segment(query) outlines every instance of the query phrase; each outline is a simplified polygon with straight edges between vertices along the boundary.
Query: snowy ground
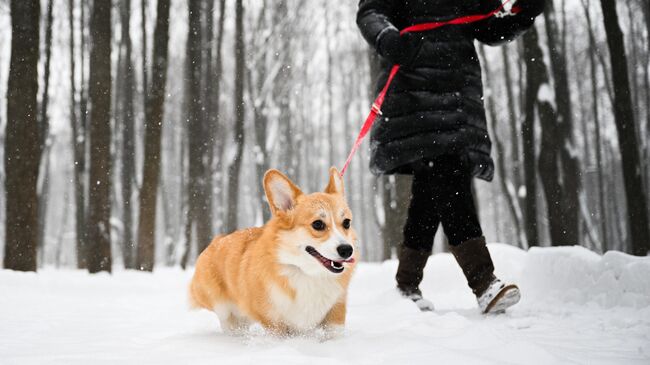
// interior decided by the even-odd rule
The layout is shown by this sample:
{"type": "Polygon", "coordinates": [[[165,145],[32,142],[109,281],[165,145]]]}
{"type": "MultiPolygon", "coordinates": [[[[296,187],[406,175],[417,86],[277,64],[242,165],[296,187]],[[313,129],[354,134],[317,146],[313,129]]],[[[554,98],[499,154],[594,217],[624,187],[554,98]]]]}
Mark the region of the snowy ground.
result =
{"type": "Polygon", "coordinates": [[[396,262],[360,265],[350,289],[349,318],[346,332],[342,338],[324,342],[314,338],[279,339],[267,336],[258,327],[245,337],[229,337],[221,332],[215,315],[204,311],[188,311],[186,303],[186,285],[192,273],[173,269],[163,269],[151,274],[119,271],[111,276],[103,274],[92,276],[80,271],[45,269],[36,274],[0,271],[0,364],[125,364],[129,363],[282,364],[467,364],[550,364],[554,363],[607,364],[615,363],[650,364],[650,258],[634,258],[614,251],[602,257],[579,247],[534,249],[527,253],[505,245],[490,245],[498,274],[505,279],[516,281],[522,289],[523,301],[505,315],[486,317],[478,314],[474,300],[451,256],[442,253],[430,259],[423,288],[438,309],[433,313],[420,313],[413,304],[398,297],[392,287],[396,262]]]}

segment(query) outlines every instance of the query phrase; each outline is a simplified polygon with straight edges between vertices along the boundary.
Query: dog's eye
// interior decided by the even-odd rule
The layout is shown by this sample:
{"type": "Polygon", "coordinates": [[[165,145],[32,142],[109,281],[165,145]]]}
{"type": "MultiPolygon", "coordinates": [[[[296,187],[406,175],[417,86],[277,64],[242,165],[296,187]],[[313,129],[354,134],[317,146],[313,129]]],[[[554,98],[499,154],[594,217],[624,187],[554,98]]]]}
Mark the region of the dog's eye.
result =
{"type": "Polygon", "coordinates": [[[317,220],[313,222],[312,223],[312,228],[318,231],[321,231],[325,229],[325,223],[321,220],[317,220]]]}
{"type": "Polygon", "coordinates": [[[342,225],[344,229],[349,229],[351,224],[351,220],[346,218],[346,219],[343,220],[342,225]]]}

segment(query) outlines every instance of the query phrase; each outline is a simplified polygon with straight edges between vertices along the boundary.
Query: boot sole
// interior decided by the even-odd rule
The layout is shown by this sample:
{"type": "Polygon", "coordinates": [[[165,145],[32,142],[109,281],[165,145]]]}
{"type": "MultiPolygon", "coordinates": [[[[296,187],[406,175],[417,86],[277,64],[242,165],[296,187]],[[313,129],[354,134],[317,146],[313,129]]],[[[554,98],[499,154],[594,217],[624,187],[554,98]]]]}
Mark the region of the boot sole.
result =
{"type": "Polygon", "coordinates": [[[516,285],[508,285],[502,289],[488,305],[483,313],[486,314],[492,314],[503,313],[508,308],[516,304],[520,301],[521,297],[519,289],[516,285]]]}
{"type": "Polygon", "coordinates": [[[413,301],[421,312],[430,312],[435,310],[433,303],[426,299],[422,298],[418,300],[413,300],[413,301]]]}

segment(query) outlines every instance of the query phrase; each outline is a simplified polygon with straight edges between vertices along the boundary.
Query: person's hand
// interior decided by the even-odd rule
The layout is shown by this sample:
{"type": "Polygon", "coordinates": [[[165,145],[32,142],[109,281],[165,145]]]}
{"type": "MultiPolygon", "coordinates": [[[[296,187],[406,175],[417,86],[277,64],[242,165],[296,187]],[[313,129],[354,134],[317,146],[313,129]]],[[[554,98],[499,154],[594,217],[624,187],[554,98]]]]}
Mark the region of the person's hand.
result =
{"type": "Polygon", "coordinates": [[[411,33],[400,35],[399,31],[396,28],[392,28],[385,31],[378,40],[377,48],[380,54],[394,64],[398,64],[405,67],[409,67],[417,55],[419,48],[421,37],[411,33]]]}
{"type": "Polygon", "coordinates": [[[518,7],[520,10],[520,14],[532,17],[536,17],[544,11],[545,4],[545,0],[518,0],[513,6],[513,8],[518,7]]]}

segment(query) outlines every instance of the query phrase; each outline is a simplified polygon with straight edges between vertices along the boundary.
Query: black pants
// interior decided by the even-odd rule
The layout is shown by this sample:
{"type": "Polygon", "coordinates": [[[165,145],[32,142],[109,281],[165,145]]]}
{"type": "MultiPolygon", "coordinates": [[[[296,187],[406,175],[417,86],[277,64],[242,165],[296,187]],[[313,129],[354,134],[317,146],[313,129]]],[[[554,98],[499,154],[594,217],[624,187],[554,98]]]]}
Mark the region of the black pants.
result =
{"type": "Polygon", "coordinates": [[[415,170],[412,186],[412,196],[404,229],[404,245],[413,249],[431,251],[438,226],[441,222],[450,245],[455,246],[470,239],[482,236],[482,231],[474,203],[471,187],[472,178],[468,166],[457,156],[445,155],[430,161],[425,161],[422,167],[415,170]]]}

